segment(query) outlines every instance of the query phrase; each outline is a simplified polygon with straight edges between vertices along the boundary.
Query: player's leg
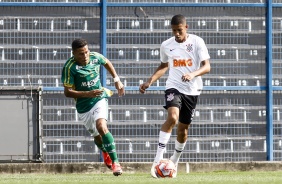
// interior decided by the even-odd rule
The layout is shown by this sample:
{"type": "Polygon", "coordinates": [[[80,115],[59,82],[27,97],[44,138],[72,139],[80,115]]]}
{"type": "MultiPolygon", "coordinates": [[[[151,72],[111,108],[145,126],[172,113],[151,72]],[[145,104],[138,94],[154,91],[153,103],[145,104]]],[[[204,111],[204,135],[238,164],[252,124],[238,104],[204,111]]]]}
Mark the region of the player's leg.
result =
{"type": "Polygon", "coordinates": [[[93,107],[89,112],[83,113],[79,113],[78,115],[80,120],[83,122],[85,127],[88,131],[94,138],[94,142],[97,147],[102,151],[103,159],[106,166],[110,169],[111,169],[112,163],[112,161],[107,152],[103,144],[101,135],[99,133],[96,128],[95,122],[93,114],[93,107]]]}
{"type": "Polygon", "coordinates": [[[102,141],[103,144],[112,161],[112,167],[113,173],[116,177],[117,176],[122,174],[122,169],[119,163],[118,158],[116,151],[116,148],[114,139],[113,135],[109,132],[107,125],[108,109],[108,103],[107,99],[101,99],[96,105],[95,103],[96,108],[94,110],[94,118],[96,122],[96,129],[99,133],[101,135],[102,141]]]}
{"type": "Polygon", "coordinates": [[[177,129],[177,138],[175,141],[175,148],[174,153],[170,158],[171,161],[173,161],[176,167],[176,171],[173,177],[176,177],[177,173],[177,168],[180,157],[185,147],[188,136],[188,130],[191,123],[193,119],[198,97],[196,96],[182,95],[182,107],[179,114],[179,121],[177,129]]]}
{"type": "Polygon", "coordinates": [[[155,162],[157,163],[158,162],[162,159],[163,159],[163,154],[165,150],[167,144],[170,138],[173,127],[177,124],[178,120],[179,108],[177,107],[171,107],[169,108],[168,109],[168,116],[166,120],[162,126],[159,135],[159,142],[156,155],[154,161],[155,162]]]}
{"type": "Polygon", "coordinates": [[[102,152],[103,159],[106,166],[110,169],[112,168],[112,161],[103,144],[102,137],[99,133],[97,129],[96,130],[95,117],[93,114],[95,114],[94,111],[97,107],[94,106],[89,112],[83,113],[79,113],[78,115],[80,120],[83,122],[85,127],[88,131],[94,138],[94,142],[95,144],[102,152]]]}
{"type": "Polygon", "coordinates": [[[106,150],[102,141],[102,136],[100,135],[94,137],[94,142],[97,147],[102,151],[103,160],[106,166],[110,169],[112,168],[112,158],[111,160],[110,156],[106,150]]]}
{"type": "Polygon", "coordinates": [[[176,171],[173,177],[176,177],[177,173],[177,169],[179,160],[182,153],[186,144],[187,139],[188,135],[188,130],[189,126],[188,124],[184,124],[180,122],[179,121],[177,128],[177,139],[175,141],[175,149],[173,154],[170,158],[170,159],[175,165],[176,171]]]}
{"type": "Polygon", "coordinates": [[[179,161],[179,159],[186,144],[187,139],[188,135],[188,130],[189,126],[188,124],[184,124],[180,122],[179,121],[177,128],[177,139],[175,141],[175,148],[174,153],[170,158],[174,163],[175,164],[177,165],[179,161]]]}
{"type": "Polygon", "coordinates": [[[166,100],[166,104],[165,108],[167,109],[168,115],[166,120],[162,126],[159,135],[159,141],[155,158],[151,169],[151,173],[152,177],[157,177],[155,173],[154,168],[161,159],[163,159],[163,155],[167,144],[170,138],[173,127],[178,123],[179,113],[180,101],[181,103],[179,96],[178,97],[179,92],[177,90],[173,89],[168,89],[165,94],[166,100]]]}
{"type": "Polygon", "coordinates": [[[163,125],[162,126],[159,135],[159,141],[157,149],[157,151],[151,170],[151,176],[155,178],[157,178],[156,174],[155,173],[155,167],[162,158],[163,160],[163,155],[167,144],[170,138],[173,127],[177,124],[178,120],[179,108],[175,107],[171,107],[169,108],[168,109],[168,115],[167,119],[163,125]]]}
{"type": "Polygon", "coordinates": [[[80,113],[79,115],[79,119],[83,121],[86,128],[91,134],[94,138],[95,141],[94,141],[98,148],[102,150],[104,161],[107,166],[107,167],[111,167],[111,169],[115,168],[115,170],[113,170],[114,175],[120,175],[122,172],[121,168],[118,162],[117,155],[115,147],[114,139],[112,135],[109,131],[107,127],[108,108],[108,104],[107,99],[103,99],[94,105],[94,106],[89,112],[85,113],[80,113]],[[106,144],[110,144],[112,146],[106,146],[106,144]]]}
{"type": "Polygon", "coordinates": [[[97,120],[96,121],[96,127],[100,135],[101,135],[103,144],[105,148],[109,154],[111,158],[113,163],[118,163],[118,158],[117,156],[115,144],[113,135],[109,132],[105,119],[101,118],[97,120]]]}

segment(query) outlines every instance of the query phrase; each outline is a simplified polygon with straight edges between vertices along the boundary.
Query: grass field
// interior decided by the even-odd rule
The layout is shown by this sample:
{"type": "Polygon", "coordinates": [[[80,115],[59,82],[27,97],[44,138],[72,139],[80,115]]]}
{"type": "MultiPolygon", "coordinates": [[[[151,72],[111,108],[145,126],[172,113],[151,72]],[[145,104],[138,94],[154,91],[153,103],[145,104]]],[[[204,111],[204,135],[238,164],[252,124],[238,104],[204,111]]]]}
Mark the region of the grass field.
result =
{"type": "Polygon", "coordinates": [[[124,173],[122,176],[116,177],[111,174],[0,174],[0,184],[55,184],[121,184],[142,184],[148,183],[157,184],[161,183],[166,184],[173,184],[171,183],[180,184],[282,184],[282,171],[273,172],[260,172],[256,171],[254,172],[246,171],[244,172],[222,172],[200,173],[178,174],[177,178],[173,179],[157,179],[151,178],[149,174],[139,173],[141,174],[128,174],[124,173]]]}

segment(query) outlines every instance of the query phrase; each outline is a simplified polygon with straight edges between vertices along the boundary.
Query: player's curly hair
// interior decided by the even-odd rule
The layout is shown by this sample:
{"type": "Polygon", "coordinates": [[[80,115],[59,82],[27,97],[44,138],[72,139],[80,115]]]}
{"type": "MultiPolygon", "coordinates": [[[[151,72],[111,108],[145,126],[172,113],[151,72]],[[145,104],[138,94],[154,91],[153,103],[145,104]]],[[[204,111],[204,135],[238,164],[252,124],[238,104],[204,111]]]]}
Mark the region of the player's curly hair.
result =
{"type": "Polygon", "coordinates": [[[79,39],[75,39],[72,43],[72,49],[73,51],[82,47],[86,46],[88,44],[86,40],[81,38],[77,38],[79,39]]]}
{"type": "Polygon", "coordinates": [[[171,25],[175,25],[184,24],[186,23],[186,19],[185,16],[184,16],[180,14],[173,16],[171,20],[171,25]]]}

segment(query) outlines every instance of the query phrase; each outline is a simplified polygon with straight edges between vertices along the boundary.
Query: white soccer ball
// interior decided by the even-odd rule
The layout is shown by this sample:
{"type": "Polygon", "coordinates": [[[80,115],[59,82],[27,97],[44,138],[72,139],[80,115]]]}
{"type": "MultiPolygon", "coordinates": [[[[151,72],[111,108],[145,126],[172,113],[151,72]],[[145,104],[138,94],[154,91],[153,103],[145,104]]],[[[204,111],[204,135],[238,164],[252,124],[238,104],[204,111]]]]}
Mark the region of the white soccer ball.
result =
{"type": "Polygon", "coordinates": [[[164,178],[169,177],[167,178],[172,178],[174,173],[176,172],[176,168],[174,164],[171,160],[167,159],[162,159],[155,167],[155,172],[156,176],[160,178],[164,178]]]}

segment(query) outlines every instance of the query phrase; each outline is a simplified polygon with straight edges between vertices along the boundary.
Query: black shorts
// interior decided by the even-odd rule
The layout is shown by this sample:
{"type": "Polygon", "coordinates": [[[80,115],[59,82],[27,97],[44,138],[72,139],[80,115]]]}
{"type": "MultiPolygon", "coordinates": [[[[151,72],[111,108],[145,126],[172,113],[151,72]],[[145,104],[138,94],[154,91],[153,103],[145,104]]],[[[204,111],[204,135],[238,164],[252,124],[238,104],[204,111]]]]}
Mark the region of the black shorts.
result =
{"type": "Polygon", "coordinates": [[[163,108],[167,109],[170,107],[178,107],[180,112],[179,115],[179,122],[186,124],[190,124],[191,123],[193,119],[196,106],[198,98],[198,94],[197,96],[186,95],[181,93],[177,90],[173,88],[169,89],[168,88],[165,92],[165,98],[166,104],[163,108]]]}

